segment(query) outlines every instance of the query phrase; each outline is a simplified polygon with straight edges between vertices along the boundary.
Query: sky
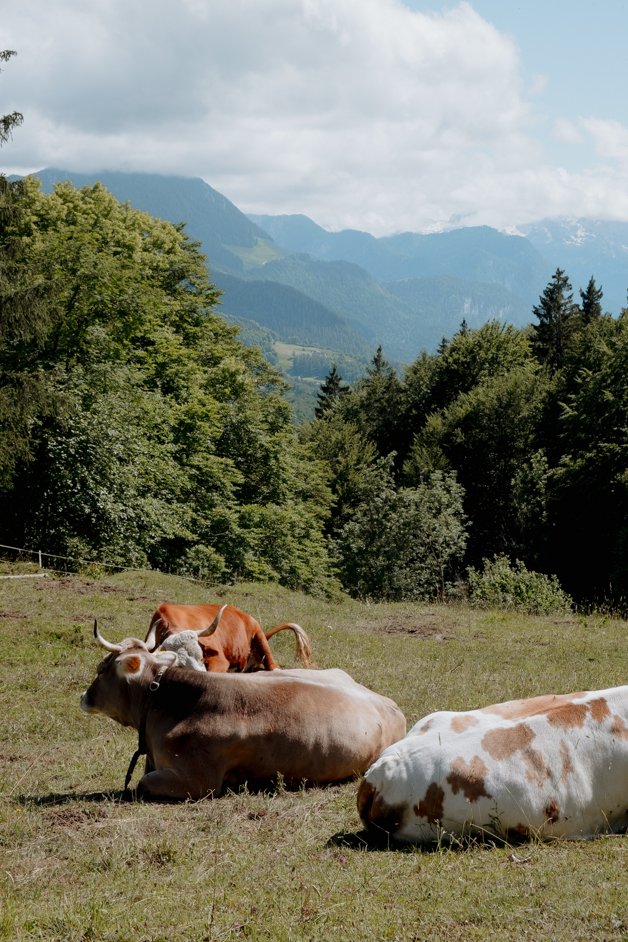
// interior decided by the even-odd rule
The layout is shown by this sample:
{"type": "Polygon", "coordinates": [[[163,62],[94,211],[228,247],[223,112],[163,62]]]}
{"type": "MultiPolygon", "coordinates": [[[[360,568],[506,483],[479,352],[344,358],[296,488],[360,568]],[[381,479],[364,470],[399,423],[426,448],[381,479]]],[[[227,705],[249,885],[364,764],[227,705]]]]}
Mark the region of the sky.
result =
{"type": "Polygon", "coordinates": [[[251,0],[22,0],[4,6],[0,23],[0,48],[18,52],[1,67],[0,115],[20,110],[25,120],[0,152],[0,173],[28,173],[48,166],[77,171],[122,170],[200,177],[247,213],[304,213],[328,229],[358,228],[380,236],[402,231],[424,232],[473,225],[489,225],[508,231],[543,218],[570,217],[628,220],[628,57],[625,52],[628,23],[627,0],[251,0]]]}

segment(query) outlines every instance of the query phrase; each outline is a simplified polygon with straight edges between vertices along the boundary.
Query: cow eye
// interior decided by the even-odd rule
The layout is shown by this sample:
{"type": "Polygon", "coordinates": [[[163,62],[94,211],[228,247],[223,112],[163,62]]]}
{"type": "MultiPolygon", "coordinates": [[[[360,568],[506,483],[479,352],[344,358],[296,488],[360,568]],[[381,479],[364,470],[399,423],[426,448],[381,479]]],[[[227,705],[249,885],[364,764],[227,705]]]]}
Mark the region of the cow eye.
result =
{"type": "Polygon", "coordinates": [[[97,675],[102,674],[106,669],[113,656],[114,655],[110,654],[102,660],[97,667],[97,675]]]}

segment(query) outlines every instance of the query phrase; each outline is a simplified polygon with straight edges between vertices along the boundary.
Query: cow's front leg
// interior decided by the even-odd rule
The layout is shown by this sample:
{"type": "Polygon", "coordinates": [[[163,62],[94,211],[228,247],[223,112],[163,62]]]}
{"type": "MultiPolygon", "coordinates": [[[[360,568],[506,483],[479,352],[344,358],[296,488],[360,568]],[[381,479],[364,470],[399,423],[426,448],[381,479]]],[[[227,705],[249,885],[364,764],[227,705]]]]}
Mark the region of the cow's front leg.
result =
{"type": "Polygon", "coordinates": [[[191,799],[196,800],[207,797],[219,795],[222,782],[210,783],[204,782],[202,790],[187,781],[174,769],[158,769],[145,774],[137,785],[137,798],[159,800],[180,800],[191,799]]]}

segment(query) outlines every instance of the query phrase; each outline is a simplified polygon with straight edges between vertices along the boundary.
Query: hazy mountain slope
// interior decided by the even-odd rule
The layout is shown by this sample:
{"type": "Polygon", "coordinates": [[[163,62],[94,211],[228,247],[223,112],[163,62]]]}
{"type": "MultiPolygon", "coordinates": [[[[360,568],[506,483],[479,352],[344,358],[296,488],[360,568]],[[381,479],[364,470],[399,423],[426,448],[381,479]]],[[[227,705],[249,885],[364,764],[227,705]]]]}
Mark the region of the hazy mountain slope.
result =
{"type": "Polygon", "coordinates": [[[378,344],[382,344],[388,356],[408,363],[416,357],[423,345],[421,338],[421,322],[400,298],[396,297],[360,267],[346,262],[323,262],[295,255],[273,262],[269,262],[256,272],[256,276],[289,285],[316,299],[319,303],[340,315],[352,326],[371,339],[373,351],[378,344]]]}
{"type": "Polygon", "coordinates": [[[616,315],[625,307],[628,287],[628,222],[576,219],[547,220],[521,227],[527,238],[539,251],[554,262],[554,268],[559,267],[567,272],[574,290],[574,299],[579,302],[579,289],[585,289],[592,274],[604,293],[603,305],[605,309],[616,315]]]}
{"type": "Polygon", "coordinates": [[[223,272],[215,272],[215,282],[224,292],[221,304],[222,310],[237,321],[239,317],[251,319],[271,330],[284,341],[297,344],[321,346],[351,354],[368,356],[373,344],[368,342],[362,331],[354,330],[340,317],[327,307],[288,285],[260,280],[243,280],[223,272]]]}
{"type": "Polygon", "coordinates": [[[466,281],[448,276],[437,276],[432,278],[410,279],[386,284],[387,289],[401,300],[420,318],[422,334],[429,349],[434,349],[443,337],[449,337],[458,330],[463,318],[471,328],[479,327],[488,320],[494,319],[522,326],[530,322],[530,308],[524,301],[501,286],[466,281]]]}
{"type": "Polygon", "coordinates": [[[605,308],[616,314],[625,304],[628,281],[628,223],[573,220],[546,221],[522,228],[523,235],[511,236],[483,226],[430,234],[405,233],[380,239],[360,231],[328,232],[305,216],[247,216],[200,178],[114,172],[83,174],[50,168],[38,174],[46,191],[58,181],[68,179],[78,187],[100,180],[116,197],[152,214],[176,223],[184,222],[191,237],[199,241],[208,261],[211,277],[224,288],[223,311],[237,320],[256,322],[287,342],[320,345],[338,344],[338,351],[350,350],[361,356],[381,343],[388,358],[410,363],[422,349],[433,350],[440,339],[456,330],[464,317],[472,327],[494,317],[521,325],[533,320],[532,309],[557,266],[567,270],[576,298],[592,274],[603,288],[605,308]]]}
{"type": "MultiPolygon", "coordinates": [[[[200,179],[134,173],[104,172],[85,174],[51,168],[38,172],[44,190],[50,191],[57,182],[67,179],[78,188],[99,181],[119,199],[160,218],[175,222],[184,222],[191,237],[199,241],[208,261],[211,276],[224,291],[223,309],[237,319],[253,320],[276,331],[282,341],[304,343],[327,343],[334,334],[342,351],[352,348],[361,356],[376,345],[374,336],[369,340],[368,318],[355,324],[341,323],[346,311],[341,293],[307,290],[318,280],[326,280],[327,274],[320,270],[313,279],[308,260],[291,257],[286,263],[293,275],[274,278],[269,263],[281,260],[287,253],[224,197],[200,179]],[[263,282],[263,289],[241,283],[232,278],[263,282]],[[330,308],[323,299],[327,293],[334,301],[330,308]]],[[[362,272],[362,279],[370,283],[370,276],[362,272]]],[[[393,315],[391,329],[395,333],[393,315]]],[[[366,303],[365,291],[360,292],[366,303]]],[[[356,282],[361,280],[356,271],[356,282]]]]}
{"type": "Polygon", "coordinates": [[[83,174],[50,168],[37,173],[45,191],[50,191],[57,182],[67,179],[78,188],[100,182],[119,200],[160,218],[176,223],[185,222],[189,235],[200,242],[208,258],[210,269],[224,268],[235,273],[243,271],[248,264],[256,264],[286,254],[272,240],[227,199],[201,179],[152,174],[113,172],[106,171],[90,174],[83,174]]]}
{"type": "Polygon", "coordinates": [[[328,232],[304,216],[255,216],[250,217],[289,253],[304,252],[319,260],[345,260],[361,266],[378,280],[386,282],[440,275],[449,275],[469,281],[501,285],[531,304],[535,303],[553,271],[551,264],[528,240],[520,236],[507,235],[489,227],[472,227],[431,234],[406,233],[380,238],[355,230],[328,232]]]}

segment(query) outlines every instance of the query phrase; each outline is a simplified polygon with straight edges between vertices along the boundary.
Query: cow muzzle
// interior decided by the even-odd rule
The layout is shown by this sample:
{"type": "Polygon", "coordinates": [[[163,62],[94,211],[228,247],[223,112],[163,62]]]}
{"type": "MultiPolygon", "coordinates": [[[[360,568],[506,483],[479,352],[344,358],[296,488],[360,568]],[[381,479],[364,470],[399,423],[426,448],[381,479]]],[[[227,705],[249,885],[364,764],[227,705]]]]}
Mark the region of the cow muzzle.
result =
{"type": "Polygon", "coordinates": [[[80,700],[80,708],[83,712],[87,713],[91,713],[95,712],[93,705],[90,704],[89,697],[89,691],[85,690],[81,695],[80,700]]]}

